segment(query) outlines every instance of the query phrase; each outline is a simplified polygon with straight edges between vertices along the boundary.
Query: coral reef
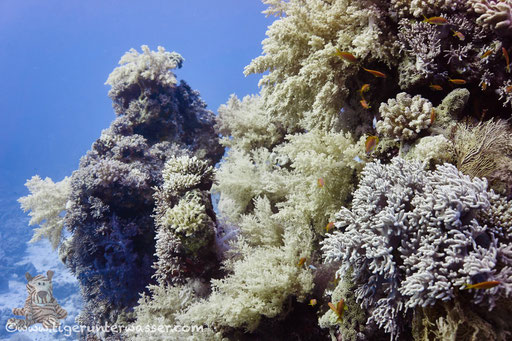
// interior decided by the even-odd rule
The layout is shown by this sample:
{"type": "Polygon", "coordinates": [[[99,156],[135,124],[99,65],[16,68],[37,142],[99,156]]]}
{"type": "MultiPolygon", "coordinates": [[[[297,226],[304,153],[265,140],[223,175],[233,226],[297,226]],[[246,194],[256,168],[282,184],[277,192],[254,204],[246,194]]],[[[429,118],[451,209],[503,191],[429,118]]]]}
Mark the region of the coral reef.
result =
{"type": "Polygon", "coordinates": [[[86,304],[79,320],[84,325],[116,323],[134,328],[121,334],[82,335],[89,339],[168,340],[322,340],[453,340],[508,339],[512,333],[512,323],[503,317],[512,313],[512,142],[509,123],[512,94],[509,53],[511,1],[477,0],[360,0],[265,0],[265,15],[276,15],[263,43],[263,53],[245,68],[244,74],[262,73],[260,94],[242,97],[231,96],[215,117],[184,81],[178,83],[172,70],[182,66],[183,58],[176,53],[142,47],[142,52],[130,49],[107,80],[116,118],[81,160],[79,169],[59,183],[37,177],[26,182],[31,194],[19,200],[24,210],[30,210],[31,223],[40,225],[33,238],[48,237],[80,281],[86,304]],[[149,337],[140,327],[155,325],[200,325],[202,332],[154,333],[149,337]],[[72,236],[62,241],[61,229],[67,228],[72,236]]]}
{"type": "Polygon", "coordinates": [[[462,175],[452,164],[439,165],[436,171],[425,171],[419,162],[396,158],[388,165],[372,163],[366,165],[358,188],[355,192],[351,210],[344,208],[336,215],[336,231],[325,239],[322,247],[327,261],[341,261],[341,266],[337,273],[342,278],[352,268],[352,279],[357,285],[355,291],[357,301],[371,313],[369,320],[375,322],[396,340],[400,334],[411,332],[406,330],[410,316],[406,311],[419,307],[427,307],[440,301],[453,300],[465,284],[496,280],[500,285],[486,291],[475,292],[472,296],[473,303],[485,305],[490,311],[501,299],[509,299],[512,292],[512,283],[510,279],[510,257],[511,241],[508,234],[504,234],[500,225],[484,225],[475,218],[479,211],[489,211],[492,192],[487,191],[487,181],[462,175]]]}

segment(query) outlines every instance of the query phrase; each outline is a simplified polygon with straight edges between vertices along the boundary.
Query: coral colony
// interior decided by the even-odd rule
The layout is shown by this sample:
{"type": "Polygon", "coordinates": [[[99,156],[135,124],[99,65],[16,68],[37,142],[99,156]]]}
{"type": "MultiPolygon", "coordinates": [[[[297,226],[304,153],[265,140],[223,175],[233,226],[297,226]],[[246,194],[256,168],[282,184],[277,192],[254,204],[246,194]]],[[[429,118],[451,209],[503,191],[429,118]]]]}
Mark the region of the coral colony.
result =
{"type": "Polygon", "coordinates": [[[233,95],[215,116],[185,82],[178,83],[172,70],[182,66],[182,56],[161,48],[128,51],[107,80],[117,119],[102,133],[73,174],[58,183],[35,176],[26,183],[31,194],[19,200],[37,227],[33,239],[48,238],[80,282],[85,305],[78,322],[84,325],[121,324],[126,330],[82,334],[84,340],[501,340],[512,340],[512,134],[510,127],[512,96],[512,75],[509,55],[512,51],[512,0],[357,0],[263,0],[268,7],[264,14],[277,16],[263,43],[263,53],[246,67],[245,74],[262,73],[260,93],[240,99],[233,95]],[[144,325],[198,325],[203,331],[155,332],[146,334],[144,325]]]}

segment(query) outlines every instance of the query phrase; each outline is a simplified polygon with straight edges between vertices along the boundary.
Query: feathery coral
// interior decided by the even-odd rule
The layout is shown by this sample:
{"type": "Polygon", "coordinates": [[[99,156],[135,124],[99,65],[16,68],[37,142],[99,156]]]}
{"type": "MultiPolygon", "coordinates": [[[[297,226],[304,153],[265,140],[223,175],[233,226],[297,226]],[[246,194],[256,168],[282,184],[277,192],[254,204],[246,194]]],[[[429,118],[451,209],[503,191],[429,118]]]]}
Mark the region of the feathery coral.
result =
{"type": "Polygon", "coordinates": [[[64,219],[61,214],[66,208],[71,193],[70,178],[66,177],[60,182],[55,183],[48,177],[43,180],[38,176],[34,176],[27,181],[25,185],[32,194],[18,199],[22,208],[25,212],[30,210],[29,216],[31,216],[29,224],[32,225],[37,224],[41,226],[35,230],[31,243],[40,240],[43,236],[49,239],[54,249],[57,248],[61,240],[61,232],[64,226],[64,219]]]}
{"type": "Polygon", "coordinates": [[[265,111],[269,117],[279,117],[286,132],[290,133],[301,128],[310,130],[314,127],[330,129],[339,125],[339,111],[349,93],[347,83],[358,71],[357,65],[349,65],[335,56],[336,48],[353,53],[359,60],[378,61],[388,64],[393,64],[391,56],[398,52],[393,44],[394,37],[388,34],[389,30],[385,21],[381,19],[382,12],[374,1],[360,1],[338,0],[330,2],[321,0],[302,1],[298,0],[272,2],[268,13],[279,13],[283,14],[268,28],[268,38],[263,41],[263,55],[253,60],[245,70],[245,75],[270,71],[260,79],[259,83],[262,87],[261,94],[265,102],[265,111]]]}

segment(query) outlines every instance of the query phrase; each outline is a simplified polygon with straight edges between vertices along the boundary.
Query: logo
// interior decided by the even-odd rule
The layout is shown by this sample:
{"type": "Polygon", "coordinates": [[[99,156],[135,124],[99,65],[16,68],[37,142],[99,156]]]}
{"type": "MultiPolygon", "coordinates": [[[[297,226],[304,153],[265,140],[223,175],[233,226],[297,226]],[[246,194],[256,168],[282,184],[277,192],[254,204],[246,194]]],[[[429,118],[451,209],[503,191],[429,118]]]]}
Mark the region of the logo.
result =
{"type": "Polygon", "coordinates": [[[8,331],[25,330],[32,325],[40,323],[45,329],[57,329],[60,325],[60,320],[67,316],[67,311],[62,308],[53,296],[52,278],[55,272],[48,270],[46,276],[40,275],[33,277],[27,272],[25,276],[28,282],[26,286],[28,295],[23,308],[13,308],[12,311],[14,315],[26,317],[24,319],[16,318],[10,318],[7,322],[6,328],[8,331]]]}

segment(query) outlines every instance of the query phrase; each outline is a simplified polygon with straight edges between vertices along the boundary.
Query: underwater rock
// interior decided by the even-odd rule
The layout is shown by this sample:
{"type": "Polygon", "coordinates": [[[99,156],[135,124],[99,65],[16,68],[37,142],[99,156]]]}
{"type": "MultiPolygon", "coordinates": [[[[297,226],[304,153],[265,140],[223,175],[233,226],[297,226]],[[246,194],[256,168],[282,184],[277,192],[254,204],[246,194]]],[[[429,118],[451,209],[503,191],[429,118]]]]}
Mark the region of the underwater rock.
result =
{"type": "Polygon", "coordinates": [[[213,128],[214,118],[212,112],[208,111],[196,92],[183,82],[176,84],[175,78],[169,68],[181,65],[181,57],[175,53],[167,53],[162,47],[155,53],[143,45],[143,54],[131,51],[121,59],[121,66],[112,73],[107,82],[113,86],[110,93],[118,117],[93,145],[91,150],[81,159],[79,168],[71,177],[71,195],[65,218],[65,224],[73,234],[63,245],[61,252],[62,257],[80,281],[85,302],[84,312],[81,316],[81,323],[88,325],[116,322],[117,316],[136,305],[139,296],[153,280],[155,256],[155,223],[152,216],[155,208],[155,187],[163,184],[162,172],[166,161],[176,156],[192,154],[200,157],[211,166],[218,161],[223,152],[213,128]]]}

